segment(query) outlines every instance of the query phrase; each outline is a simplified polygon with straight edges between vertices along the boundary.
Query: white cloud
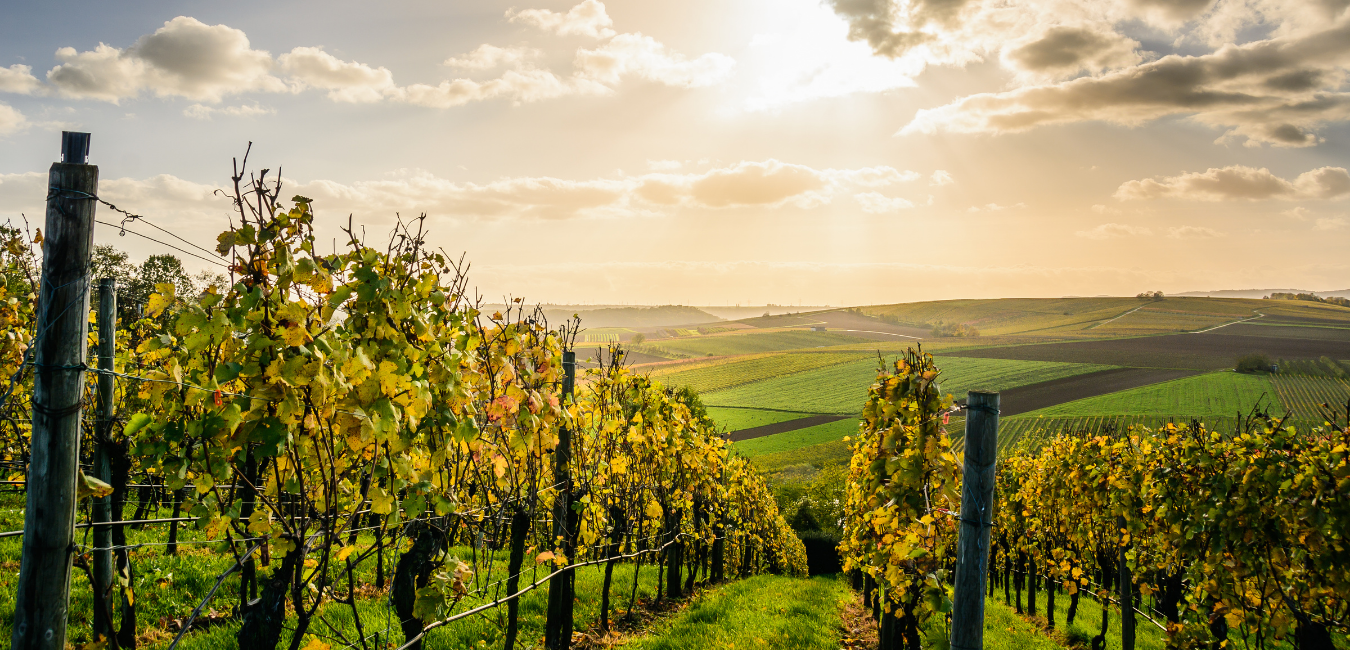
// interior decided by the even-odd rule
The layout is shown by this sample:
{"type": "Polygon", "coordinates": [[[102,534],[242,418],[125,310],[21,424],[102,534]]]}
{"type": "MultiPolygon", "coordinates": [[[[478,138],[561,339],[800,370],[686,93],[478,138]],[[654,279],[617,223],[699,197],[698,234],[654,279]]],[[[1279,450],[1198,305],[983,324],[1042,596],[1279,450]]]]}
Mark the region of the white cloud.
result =
{"type": "Polygon", "coordinates": [[[938,187],[954,184],[955,180],[950,173],[944,170],[936,170],[931,174],[929,184],[938,187]]]}
{"type": "Polygon", "coordinates": [[[1334,217],[1332,218],[1320,218],[1315,221],[1314,230],[1323,231],[1341,230],[1350,225],[1350,220],[1344,217],[1334,217]]]}
{"type": "Polygon", "coordinates": [[[0,103],[0,136],[4,136],[21,130],[27,123],[25,116],[18,110],[4,103],[0,103]]]}
{"type": "Polygon", "coordinates": [[[399,90],[394,82],[392,73],[384,67],[374,68],[363,63],[343,61],[317,47],[297,47],[277,58],[278,68],[288,74],[292,81],[305,86],[328,90],[328,98],[334,101],[349,103],[373,103],[398,94],[399,90]]]}
{"type": "Polygon", "coordinates": [[[1104,223],[1088,230],[1075,232],[1077,236],[1090,239],[1101,240],[1140,236],[1147,236],[1152,235],[1152,231],[1148,228],[1116,223],[1104,223]]]}
{"type": "Polygon", "coordinates": [[[1224,234],[1208,227],[1186,226],[1168,228],[1168,237],[1174,239],[1206,239],[1222,237],[1224,234]]]}
{"type": "Polygon", "coordinates": [[[256,104],[250,105],[227,106],[220,108],[213,107],[201,104],[194,104],[183,110],[183,114],[188,117],[201,120],[211,120],[216,114],[237,117],[250,117],[277,113],[274,108],[260,106],[256,104]]]}
{"type": "Polygon", "coordinates": [[[853,195],[855,199],[861,205],[864,212],[878,214],[893,212],[914,207],[912,202],[903,198],[895,197],[888,197],[878,192],[867,192],[853,195]]]}
{"type": "Polygon", "coordinates": [[[405,101],[418,105],[436,108],[448,108],[501,97],[508,98],[516,105],[571,95],[586,94],[600,95],[612,92],[610,88],[590,80],[573,78],[561,78],[546,70],[527,68],[506,71],[500,77],[481,82],[463,78],[442,82],[438,85],[414,84],[403,89],[400,95],[405,101]]]}
{"type": "Polygon", "coordinates": [[[972,213],[985,212],[998,212],[1015,209],[1020,209],[1026,207],[1024,203],[1020,202],[1010,206],[1007,206],[996,203],[989,203],[983,206],[971,206],[966,211],[972,213]]]}
{"type": "Polygon", "coordinates": [[[517,67],[540,57],[544,54],[541,50],[524,46],[498,47],[488,44],[482,44],[477,48],[465,54],[447,59],[442,64],[451,67],[472,70],[486,70],[501,67],[517,67]]]}
{"type": "Polygon", "coordinates": [[[1279,214],[1288,218],[1299,221],[1306,221],[1310,213],[1307,208],[1300,206],[1283,211],[1279,214]]]}
{"type": "Polygon", "coordinates": [[[271,73],[273,61],[266,51],[252,49],[244,32],[224,25],[209,26],[193,18],[180,16],[167,22],[153,34],[143,36],[125,51],[102,43],[92,51],[80,52],[68,46],[58,49],[55,57],[62,62],[47,73],[48,81],[62,94],[69,97],[98,99],[115,103],[147,90],[159,96],[178,96],[200,101],[219,102],[224,96],[252,91],[285,92],[286,85],[271,73]]]}
{"type": "Polygon", "coordinates": [[[1190,172],[1171,177],[1130,181],[1121,185],[1114,194],[1117,199],[1128,200],[1171,198],[1212,201],[1282,199],[1289,200],[1334,199],[1350,195],[1350,172],[1340,167],[1322,167],[1302,174],[1292,181],[1277,176],[1267,169],[1235,165],[1222,168],[1211,168],[1204,172],[1190,172]]]}
{"type": "Polygon", "coordinates": [[[944,132],[971,133],[1005,133],[1023,131],[1043,125],[1095,120],[1133,126],[1170,115],[1189,115],[1202,124],[1229,129],[1218,141],[1244,140],[1255,146],[1266,144],[1289,147],[1310,146],[1320,142],[1313,130],[1325,123],[1350,119],[1350,93],[1343,92],[1344,67],[1350,60],[1350,18],[1328,28],[1237,45],[1228,44],[1212,53],[1194,56],[1172,55],[1114,72],[1053,84],[1028,86],[1003,92],[969,95],[944,106],[921,110],[899,133],[903,135],[944,132]]]}
{"type": "Polygon", "coordinates": [[[15,64],[8,67],[0,67],[0,92],[4,92],[28,95],[41,93],[44,89],[38,79],[32,75],[30,66],[19,64],[15,64]]]}
{"type": "Polygon", "coordinates": [[[728,79],[735,65],[734,59],[719,53],[707,53],[691,60],[649,37],[638,33],[627,33],[616,36],[607,43],[593,50],[581,49],[577,51],[575,63],[580,75],[612,86],[618,84],[622,77],[631,75],[670,86],[692,88],[716,84],[728,79]]]}
{"type": "Polygon", "coordinates": [[[615,35],[612,19],[608,16],[604,4],[596,0],[585,0],[564,14],[543,9],[531,9],[518,11],[513,9],[507,11],[506,16],[510,22],[530,25],[563,36],[586,36],[598,39],[608,38],[615,35]]]}

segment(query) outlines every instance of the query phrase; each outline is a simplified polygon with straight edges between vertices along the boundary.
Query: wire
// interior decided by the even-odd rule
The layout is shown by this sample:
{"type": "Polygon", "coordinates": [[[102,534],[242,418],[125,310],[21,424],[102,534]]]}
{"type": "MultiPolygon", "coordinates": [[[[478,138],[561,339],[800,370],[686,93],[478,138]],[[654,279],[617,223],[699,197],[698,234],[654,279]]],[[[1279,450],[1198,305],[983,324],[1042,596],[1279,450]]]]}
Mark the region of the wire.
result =
{"type": "Polygon", "coordinates": [[[222,267],[228,269],[229,265],[223,263],[217,260],[211,259],[191,252],[173,245],[134,231],[126,229],[125,227],[95,219],[95,222],[106,226],[119,228],[123,234],[130,233],[196,258],[222,267]]]}

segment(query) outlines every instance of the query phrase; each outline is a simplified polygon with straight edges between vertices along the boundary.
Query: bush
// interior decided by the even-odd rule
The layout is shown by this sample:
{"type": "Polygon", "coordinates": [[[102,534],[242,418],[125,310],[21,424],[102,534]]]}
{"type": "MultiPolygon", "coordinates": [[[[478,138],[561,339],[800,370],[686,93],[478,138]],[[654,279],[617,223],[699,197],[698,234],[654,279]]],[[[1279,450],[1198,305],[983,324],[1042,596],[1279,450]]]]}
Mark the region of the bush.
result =
{"type": "Polygon", "coordinates": [[[979,337],[978,329],[966,323],[947,323],[939,321],[931,330],[931,335],[937,337],[979,337]]]}
{"type": "Polygon", "coordinates": [[[646,338],[644,334],[640,332],[634,335],[631,339],[630,343],[633,345],[639,345],[645,342],[646,338]]]}
{"type": "Polygon", "coordinates": [[[1235,371],[1243,373],[1270,373],[1272,366],[1271,360],[1265,354],[1253,353],[1238,358],[1235,367],[1235,371]]]}

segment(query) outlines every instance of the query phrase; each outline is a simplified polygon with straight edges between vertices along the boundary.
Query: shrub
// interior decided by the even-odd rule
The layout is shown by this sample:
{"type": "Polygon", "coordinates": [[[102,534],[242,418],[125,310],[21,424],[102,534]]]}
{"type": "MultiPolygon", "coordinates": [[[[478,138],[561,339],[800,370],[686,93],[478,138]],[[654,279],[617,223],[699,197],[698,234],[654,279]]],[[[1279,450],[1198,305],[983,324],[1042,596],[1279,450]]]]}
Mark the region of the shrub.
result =
{"type": "Polygon", "coordinates": [[[1272,364],[1269,358],[1265,354],[1257,353],[1253,353],[1238,358],[1235,366],[1236,372],[1247,373],[1267,373],[1271,371],[1272,364]]]}
{"type": "Polygon", "coordinates": [[[634,335],[630,341],[632,345],[639,345],[645,342],[646,338],[644,333],[639,332],[634,335]]]}
{"type": "Polygon", "coordinates": [[[939,321],[932,329],[930,335],[937,337],[975,337],[979,336],[978,329],[971,325],[964,323],[948,323],[939,321]]]}

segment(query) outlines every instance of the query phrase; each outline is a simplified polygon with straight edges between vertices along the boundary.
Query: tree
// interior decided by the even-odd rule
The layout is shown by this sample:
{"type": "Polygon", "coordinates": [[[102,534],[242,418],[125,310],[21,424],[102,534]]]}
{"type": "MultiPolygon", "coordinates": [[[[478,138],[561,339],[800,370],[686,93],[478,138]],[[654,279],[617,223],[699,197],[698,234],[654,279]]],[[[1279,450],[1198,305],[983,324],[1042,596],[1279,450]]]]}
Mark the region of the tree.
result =
{"type": "Polygon", "coordinates": [[[156,284],[174,284],[176,294],[181,297],[195,293],[194,283],[177,257],[170,254],[150,255],[142,264],[128,283],[127,293],[118,297],[133,305],[144,305],[151,294],[156,292],[156,284]]]}
{"type": "Polygon", "coordinates": [[[639,345],[645,342],[646,339],[643,333],[639,332],[634,335],[631,340],[631,345],[639,345]]]}

